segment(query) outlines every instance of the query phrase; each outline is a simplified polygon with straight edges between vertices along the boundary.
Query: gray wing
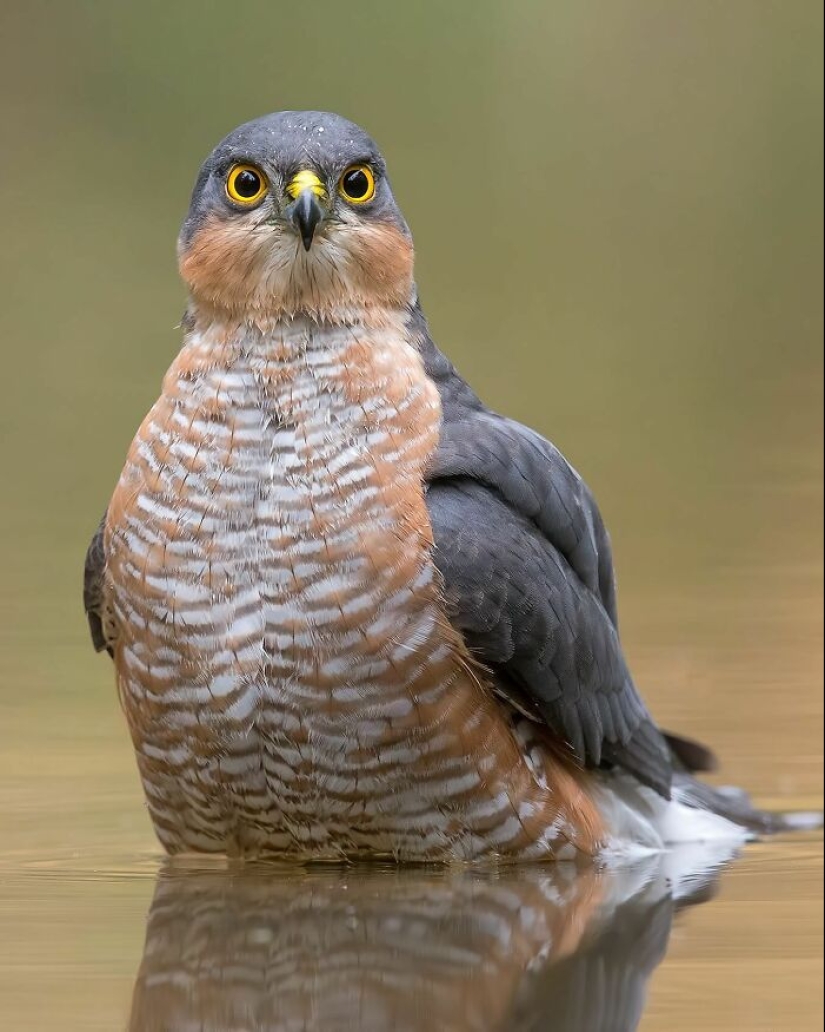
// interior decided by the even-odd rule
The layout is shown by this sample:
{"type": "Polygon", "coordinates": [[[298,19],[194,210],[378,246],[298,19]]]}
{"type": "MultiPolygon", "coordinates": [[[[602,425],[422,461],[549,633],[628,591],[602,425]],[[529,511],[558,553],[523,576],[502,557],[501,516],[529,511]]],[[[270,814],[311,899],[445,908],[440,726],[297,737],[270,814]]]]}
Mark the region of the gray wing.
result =
{"type": "Polygon", "coordinates": [[[581,582],[560,550],[527,518],[481,482],[465,477],[431,482],[427,498],[435,540],[435,560],[444,580],[448,613],[454,626],[461,631],[469,648],[502,682],[503,692],[524,712],[533,711],[568,742],[581,762],[596,766],[605,762],[623,766],[642,781],[666,796],[670,789],[671,763],[666,743],[652,721],[629,675],[615,628],[597,594],[581,582]]]}
{"type": "Polygon", "coordinates": [[[443,578],[450,617],[474,654],[492,671],[501,690],[523,711],[545,722],[568,743],[584,765],[620,765],[665,796],[669,795],[672,773],[671,750],[649,714],[630,676],[618,638],[615,589],[610,544],[595,502],[579,476],[551,444],[526,427],[488,411],[424,335],[419,342],[427,370],[440,389],[443,413],[441,442],[428,474],[427,500],[435,541],[435,560],[443,578]]]}
{"type": "Polygon", "coordinates": [[[443,416],[439,448],[429,471],[431,480],[467,476],[480,482],[499,495],[515,510],[530,519],[539,531],[552,542],[584,585],[598,597],[611,622],[617,627],[616,593],[610,541],[594,498],[583,480],[554,446],[531,429],[488,410],[430,338],[422,313],[414,310],[412,332],[417,341],[427,372],[440,391],[443,416]]]}
{"type": "Polygon", "coordinates": [[[97,652],[106,650],[111,657],[113,653],[113,642],[108,639],[104,631],[103,577],[105,565],[104,531],[106,518],[104,514],[87,550],[84,568],[83,600],[93,645],[97,652]]]}
{"type": "Polygon", "coordinates": [[[616,595],[610,542],[595,501],[583,481],[555,447],[530,429],[482,408],[470,412],[452,411],[444,421],[439,447],[431,472],[433,479],[472,478],[503,498],[513,510],[529,519],[540,533],[552,542],[566,561],[571,571],[600,602],[611,623],[617,627],[616,595]]]}

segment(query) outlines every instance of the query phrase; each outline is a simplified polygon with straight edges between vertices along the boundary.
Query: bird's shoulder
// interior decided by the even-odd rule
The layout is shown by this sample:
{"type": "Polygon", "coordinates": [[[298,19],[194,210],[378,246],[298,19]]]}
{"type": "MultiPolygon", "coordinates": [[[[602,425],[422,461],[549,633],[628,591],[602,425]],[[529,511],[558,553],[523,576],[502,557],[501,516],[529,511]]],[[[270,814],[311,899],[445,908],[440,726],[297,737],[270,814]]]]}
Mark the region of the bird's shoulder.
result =
{"type": "Polygon", "coordinates": [[[579,474],[551,442],[524,425],[488,409],[431,340],[422,315],[414,323],[424,368],[440,390],[442,422],[438,448],[430,461],[425,488],[434,541],[434,558],[442,578],[448,615],[474,655],[491,671],[495,686],[526,715],[535,715],[566,742],[580,761],[589,765],[620,765],[664,795],[668,795],[672,771],[670,750],[645,707],[627,667],[618,635],[615,583],[610,541],[595,499],[579,474]]]}
{"type": "Polygon", "coordinates": [[[525,425],[488,409],[430,337],[424,316],[417,309],[413,316],[413,330],[424,368],[439,390],[442,409],[442,423],[438,447],[428,466],[427,486],[462,478],[474,480],[501,497],[514,512],[528,519],[563,556],[572,572],[600,601],[614,626],[618,623],[611,542],[595,498],[582,477],[553,443],[525,425]]]}

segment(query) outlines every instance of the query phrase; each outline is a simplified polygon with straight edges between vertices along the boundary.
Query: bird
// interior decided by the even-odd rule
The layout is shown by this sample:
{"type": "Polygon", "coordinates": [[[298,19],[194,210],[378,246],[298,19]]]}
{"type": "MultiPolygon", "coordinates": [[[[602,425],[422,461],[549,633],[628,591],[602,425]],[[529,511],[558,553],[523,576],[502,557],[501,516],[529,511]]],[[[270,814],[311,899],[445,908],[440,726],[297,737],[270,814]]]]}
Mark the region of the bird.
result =
{"type": "Polygon", "coordinates": [[[489,862],[544,860],[587,862],[665,848],[674,841],[742,836],[806,823],[754,810],[743,791],[712,788],[697,776],[714,765],[707,747],[659,729],[633,682],[620,642],[611,543],[592,492],[555,446],[536,432],[487,408],[431,338],[415,285],[413,239],[391,189],[384,156],[364,130],[335,113],[283,111],[242,124],[217,145],[200,169],[178,241],[178,266],[188,292],[181,349],[163,379],[161,394],[139,428],[85,561],[84,602],[94,647],[110,654],[153,826],[165,851],[304,861],[489,862]]]}

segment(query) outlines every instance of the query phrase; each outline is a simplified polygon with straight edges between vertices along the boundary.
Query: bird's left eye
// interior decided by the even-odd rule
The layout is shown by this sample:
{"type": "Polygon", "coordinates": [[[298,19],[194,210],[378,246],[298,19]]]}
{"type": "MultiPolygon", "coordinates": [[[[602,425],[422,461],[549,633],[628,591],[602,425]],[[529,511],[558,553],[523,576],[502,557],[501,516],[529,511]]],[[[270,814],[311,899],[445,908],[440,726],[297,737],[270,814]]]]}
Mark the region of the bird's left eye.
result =
{"type": "Polygon", "coordinates": [[[345,200],[358,204],[368,202],[375,194],[375,176],[369,166],[362,164],[352,166],[345,170],[339,181],[339,192],[345,200]]]}
{"type": "Polygon", "coordinates": [[[250,206],[260,201],[268,191],[268,181],[261,171],[253,166],[245,164],[240,164],[232,167],[229,172],[226,182],[226,191],[229,198],[236,203],[246,206],[250,206]]]}

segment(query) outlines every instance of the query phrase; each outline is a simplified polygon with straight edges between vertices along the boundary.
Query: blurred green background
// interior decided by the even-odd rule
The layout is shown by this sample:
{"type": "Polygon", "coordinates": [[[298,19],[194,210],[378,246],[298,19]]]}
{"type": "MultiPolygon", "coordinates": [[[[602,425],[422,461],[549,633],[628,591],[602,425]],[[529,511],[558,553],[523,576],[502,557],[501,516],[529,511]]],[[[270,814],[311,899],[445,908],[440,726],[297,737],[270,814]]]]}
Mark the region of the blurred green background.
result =
{"type": "Polygon", "coordinates": [[[594,487],[614,536],[626,643],[643,689],[661,720],[711,734],[761,791],[819,791],[822,743],[809,718],[821,718],[822,498],[822,9],[816,0],[528,2],[233,4],[36,1],[3,5],[0,63],[3,140],[1,333],[4,386],[0,423],[6,472],[0,520],[0,723],[13,728],[15,749],[37,752],[43,779],[75,752],[93,764],[114,733],[120,774],[134,777],[107,664],[88,649],[79,593],[84,550],[118,475],[128,444],[177,348],[184,293],[175,269],[175,238],[198,166],[217,140],[242,120],[286,106],[334,109],[367,126],[387,155],[395,190],[417,241],[419,286],[435,337],[489,403],[551,435],[594,487]],[[780,782],[758,762],[778,723],[787,731],[780,782]]]}
{"type": "MultiPolygon", "coordinates": [[[[550,435],[593,486],[614,537],[625,645],[643,692],[661,723],[710,740],[723,758],[725,779],[750,786],[764,803],[822,805],[822,4],[817,0],[561,0],[426,2],[203,3],[111,0],[9,0],[0,11],[0,240],[3,486],[0,508],[0,868],[22,870],[82,860],[110,871],[154,870],[156,854],[108,661],[91,653],[79,596],[84,550],[115,484],[128,446],[177,348],[184,293],[175,269],[175,239],[199,164],[218,140],[241,121],[281,107],[333,109],[366,126],[386,154],[397,197],[416,236],[419,287],[435,338],[489,403],[550,435]]],[[[152,883],[119,881],[108,905],[83,876],[74,883],[8,881],[0,999],[21,1027],[91,1027],[113,1028],[126,1012],[152,883]],[[92,991],[95,1004],[83,1019],[82,1001],[92,991]]],[[[797,959],[754,1013],[753,1028],[822,1027],[815,984],[821,955],[821,903],[811,910],[806,886],[797,909],[776,901],[771,949],[797,959]]],[[[734,1008],[717,1028],[738,1020],[765,970],[743,941],[736,963],[701,981],[734,1008]]],[[[678,1015],[694,997],[696,966],[670,969],[678,1015]]],[[[725,911],[707,909],[711,942],[724,941],[725,911]]],[[[651,1004],[667,1029],[678,1027],[658,993],[651,1004]]]]}

